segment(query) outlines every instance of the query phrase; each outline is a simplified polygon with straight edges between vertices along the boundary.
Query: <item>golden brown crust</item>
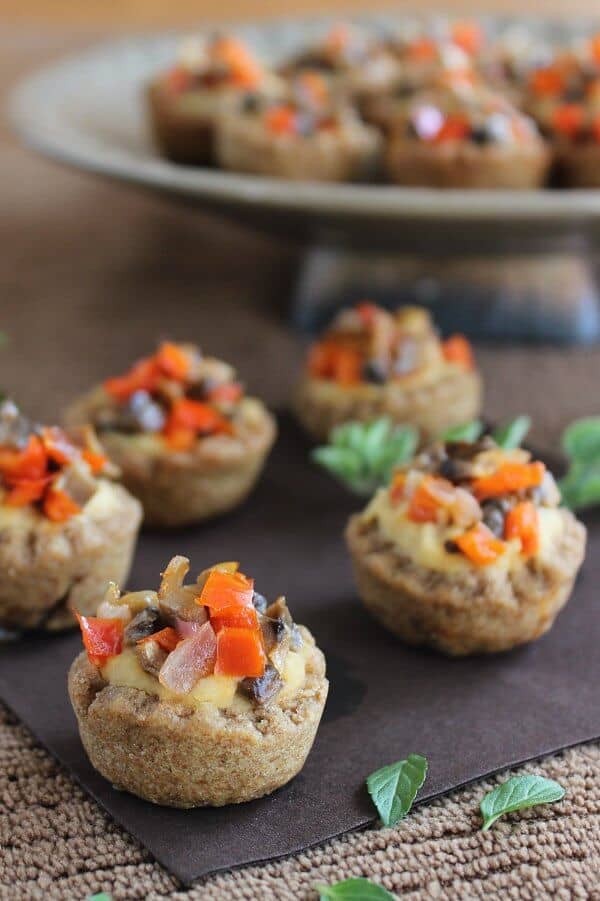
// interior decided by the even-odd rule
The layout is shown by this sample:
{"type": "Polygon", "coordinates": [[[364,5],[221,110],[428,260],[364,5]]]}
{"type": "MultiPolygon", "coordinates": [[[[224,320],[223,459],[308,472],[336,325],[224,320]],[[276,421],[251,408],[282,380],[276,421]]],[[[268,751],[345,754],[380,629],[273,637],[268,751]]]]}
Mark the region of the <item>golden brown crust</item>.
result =
{"type": "Polygon", "coordinates": [[[541,140],[531,144],[514,147],[483,147],[467,142],[430,145],[399,135],[392,135],[385,150],[385,168],[391,181],[401,185],[446,188],[532,189],[543,184],[547,176],[551,160],[551,153],[541,140]]]}
{"type": "Polygon", "coordinates": [[[409,423],[418,427],[423,442],[438,436],[450,427],[467,422],[477,417],[481,406],[482,384],[477,371],[468,371],[455,366],[446,366],[437,380],[427,383],[406,381],[389,382],[384,386],[362,384],[356,388],[340,386],[333,382],[327,382],[306,376],[298,386],[293,402],[295,413],[301,423],[316,440],[325,441],[333,427],[351,420],[368,421],[384,414],[399,423],[409,423]]]}
{"type": "Polygon", "coordinates": [[[214,162],[214,117],[200,115],[183,110],[170,100],[163,89],[159,80],[148,85],[147,94],[148,107],[152,131],[161,153],[173,162],[185,164],[205,165],[214,162]]]}
{"type": "Polygon", "coordinates": [[[3,574],[0,590],[0,625],[11,628],[41,628],[57,630],[73,626],[75,622],[70,606],[86,614],[94,613],[108,581],[126,583],[142,514],[140,504],[120,485],[102,482],[98,490],[104,497],[102,504],[95,495],[80,514],[60,524],[51,522],[35,510],[19,510],[18,515],[0,524],[0,568],[3,574]]]}
{"type": "Polygon", "coordinates": [[[551,560],[532,559],[514,572],[500,570],[494,567],[465,567],[464,571],[447,573],[432,571],[417,565],[382,536],[376,521],[367,522],[361,515],[351,516],[346,533],[360,596],[369,612],[388,629],[411,645],[429,645],[451,656],[502,651],[536,639],[549,629],[570,595],[576,575],[585,553],[586,528],[566,509],[560,511],[564,522],[563,534],[551,560]]]}
{"type": "MultiPolygon", "coordinates": [[[[251,405],[252,411],[235,419],[235,435],[218,435],[199,439],[190,452],[175,452],[158,443],[152,448],[127,434],[109,431],[102,432],[99,437],[108,457],[121,469],[121,481],[144,506],[144,524],[156,526],[178,526],[201,521],[230,510],[242,502],[252,489],[275,440],[277,428],[273,417],[259,400],[245,399],[241,404],[251,405]]],[[[93,421],[96,408],[106,400],[103,390],[98,387],[73,404],[66,414],[66,421],[70,426],[93,421]]]]}
{"type": "Polygon", "coordinates": [[[306,629],[301,630],[313,649],[307,660],[305,683],[293,697],[240,713],[222,710],[208,703],[197,709],[161,700],[136,689],[108,685],[83,652],[75,659],[69,674],[69,693],[78,721],[82,742],[94,767],[116,786],[158,804],[182,808],[239,803],[263,796],[288,782],[300,771],[312,746],[327,697],[328,683],[325,677],[325,659],[306,629]]]}

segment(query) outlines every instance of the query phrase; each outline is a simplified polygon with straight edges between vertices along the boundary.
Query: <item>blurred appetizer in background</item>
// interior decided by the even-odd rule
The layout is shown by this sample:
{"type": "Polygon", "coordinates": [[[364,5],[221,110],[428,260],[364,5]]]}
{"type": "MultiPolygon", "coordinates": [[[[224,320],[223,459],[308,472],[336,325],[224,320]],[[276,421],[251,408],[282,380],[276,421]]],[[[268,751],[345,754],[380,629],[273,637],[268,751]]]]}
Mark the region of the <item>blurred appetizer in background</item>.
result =
{"type": "Polygon", "coordinates": [[[247,801],[268,794],[289,781],[300,771],[312,746],[328,694],[324,658],[308,629],[294,624],[283,596],[269,604],[235,563],[219,564],[201,573],[195,583],[184,584],[190,561],[176,556],[168,564],[158,591],[138,591],[121,596],[115,584],[111,586],[95,617],[79,617],[85,650],[74,660],[69,677],[69,690],[85,749],[94,767],[116,786],[155,803],[175,807],[216,806],[247,801]]]}
{"type": "Polygon", "coordinates": [[[65,415],[68,425],[92,424],[107,455],[120,469],[122,482],[143,503],[145,524],[161,526],[177,526],[200,521],[232,509],[244,500],[254,485],[276,436],[276,422],[259,399],[247,397],[231,366],[217,359],[204,356],[195,345],[162,343],[154,356],[140,360],[124,375],[109,379],[74,403],[65,415]]]}
{"type": "Polygon", "coordinates": [[[463,336],[454,336],[445,341],[439,339],[429,315],[423,308],[405,307],[392,314],[368,301],[340,312],[325,333],[310,349],[307,361],[307,370],[296,391],[293,403],[298,420],[316,440],[326,440],[333,427],[352,420],[369,421],[385,415],[395,422],[417,426],[423,442],[438,436],[448,428],[475,418],[480,410],[482,386],[470,345],[463,336]]]}
{"type": "Polygon", "coordinates": [[[222,168],[296,180],[329,181],[349,181],[367,177],[378,168],[381,142],[379,133],[362,121],[355,110],[347,104],[334,102],[331,81],[316,70],[303,70],[294,76],[290,83],[286,98],[281,100],[250,97],[241,110],[224,114],[219,121],[217,132],[217,157],[222,168]]]}
{"type": "Polygon", "coordinates": [[[11,400],[0,403],[0,567],[3,573],[0,591],[0,625],[6,628],[59,630],[75,625],[75,610],[90,614],[109,580],[126,581],[142,516],[141,505],[121,486],[106,479],[113,471],[96,443],[91,429],[82,430],[75,442],[56,426],[44,427],[33,423],[20,413],[11,400]]]}
{"type": "Polygon", "coordinates": [[[206,164],[214,161],[214,138],[216,122],[225,111],[235,108],[248,93],[276,95],[281,91],[281,84],[277,77],[258,62],[243,42],[232,36],[218,36],[211,39],[190,37],[181,44],[175,64],[165,72],[158,75],[148,88],[148,97],[152,128],[157,142],[163,154],[175,162],[193,164],[206,164]]]}
{"type": "Polygon", "coordinates": [[[542,186],[551,164],[551,155],[533,120],[520,112],[502,95],[477,86],[455,84],[450,88],[415,95],[407,105],[405,111],[388,125],[389,136],[384,163],[389,178],[399,184],[462,188],[499,188],[526,189],[542,186]]]}
{"type": "Polygon", "coordinates": [[[585,552],[586,529],[567,508],[559,508],[560,493],[547,467],[520,447],[500,447],[489,434],[473,442],[451,441],[434,445],[397,470],[390,484],[377,492],[364,511],[350,518],[346,534],[360,595],[368,611],[388,629],[410,644],[430,646],[452,656],[503,651],[534,640],[547,631],[568,599],[585,552]]]}

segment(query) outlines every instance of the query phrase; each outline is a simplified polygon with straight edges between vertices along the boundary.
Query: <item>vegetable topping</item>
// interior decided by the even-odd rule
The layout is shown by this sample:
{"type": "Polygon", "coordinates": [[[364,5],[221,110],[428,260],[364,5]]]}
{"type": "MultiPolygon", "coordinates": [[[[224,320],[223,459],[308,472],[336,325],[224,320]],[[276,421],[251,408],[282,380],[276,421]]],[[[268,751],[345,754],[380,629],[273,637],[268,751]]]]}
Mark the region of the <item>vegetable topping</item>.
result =
{"type": "Polygon", "coordinates": [[[443,365],[444,361],[466,369],[474,369],[474,359],[468,340],[462,336],[454,336],[441,345],[427,311],[414,307],[403,307],[393,314],[369,302],[363,302],[354,307],[341,311],[323,337],[311,347],[308,357],[308,372],[315,378],[335,381],[341,385],[355,385],[364,382],[378,384],[408,376],[430,365],[443,365]]]}
{"type": "Polygon", "coordinates": [[[235,380],[233,370],[226,364],[214,359],[202,357],[196,347],[164,342],[153,356],[139,360],[126,374],[105,380],[104,389],[109,401],[95,412],[96,425],[99,430],[113,430],[127,432],[145,432],[161,434],[169,447],[176,451],[188,451],[200,437],[233,433],[232,416],[244,393],[241,384],[235,380]]]}
{"type": "Polygon", "coordinates": [[[166,73],[164,80],[165,88],[169,93],[177,95],[196,90],[212,90],[224,88],[243,90],[255,90],[264,78],[263,69],[245,45],[233,36],[218,36],[208,43],[194,37],[184,41],[180,48],[178,64],[166,73]]]}
{"type": "Polygon", "coordinates": [[[2,503],[15,507],[34,505],[49,519],[55,522],[64,522],[78,513],[96,491],[97,483],[94,476],[105,470],[108,462],[99,450],[92,429],[83,429],[80,436],[82,444],[78,445],[59,428],[37,426],[25,419],[11,401],[4,401],[0,406],[0,498],[2,503]]]}
{"type": "Polygon", "coordinates": [[[529,452],[519,448],[503,449],[487,434],[475,441],[449,441],[434,446],[418,454],[411,463],[397,469],[388,488],[376,495],[369,510],[375,513],[377,506],[383,499],[410,523],[431,524],[440,530],[439,539],[448,553],[462,555],[478,567],[495,563],[511,545],[525,559],[533,557],[540,552],[541,534],[540,509],[555,508],[561,499],[552,476],[541,461],[531,461],[529,452]]]}
{"type": "Polygon", "coordinates": [[[238,563],[220,563],[201,573],[194,584],[184,585],[190,562],[185,557],[174,557],[167,566],[158,592],[136,592],[122,596],[114,584],[110,585],[96,617],[79,616],[84,645],[91,663],[101,667],[128,648],[132,648],[142,669],[156,677],[163,687],[178,695],[187,695],[202,678],[214,675],[238,679],[238,690],[258,704],[268,703],[283,687],[288,654],[301,648],[302,638],[282,597],[269,606],[262,596],[254,592],[253,581],[238,571],[238,563]]]}

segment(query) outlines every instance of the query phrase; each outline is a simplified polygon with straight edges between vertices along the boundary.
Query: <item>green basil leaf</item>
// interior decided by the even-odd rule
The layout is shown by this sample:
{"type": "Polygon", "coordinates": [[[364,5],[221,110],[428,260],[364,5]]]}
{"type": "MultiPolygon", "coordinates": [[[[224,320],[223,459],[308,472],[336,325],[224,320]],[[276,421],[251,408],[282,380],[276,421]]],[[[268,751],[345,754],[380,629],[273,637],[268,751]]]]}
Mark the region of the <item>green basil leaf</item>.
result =
{"type": "Polygon", "coordinates": [[[498,445],[505,450],[511,450],[520,447],[531,427],[531,417],[523,415],[516,418],[504,426],[498,428],[491,434],[498,445]]]}
{"type": "Polygon", "coordinates": [[[572,510],[585,509],[600,503],[600,460],[595,463],[589,464],[575,460],[571,464],[566,475],[559,483],[559,487],[562,497],[563,503],[572,510]]]}
{"type": "Polygon", "coordinates": [[[565,796],[565,791],[559,783],[538,775],[516,776],[499,785],[485,796],[481,802],[480,807],[483,818],[482,831],[488,830],[496,820],[504,814],[543,804],[561,800],[565,796]]]}
{"type": "Polygon", "coordinates": [[[361,453],[364,439],[364,424],[360,422],[348,422],[335,427],[331,432],[329,438],[329,444],[335,447],[351,449],[359,453],[361,453]]]}
{"type": "Polygon", "coordinates": [[[385,766],[371,774],[367,779],[367,788],[382,821],[385,826],[392,826],[405,816],[410,810],[414,800],[426,777],[428,764],[426,758],[417,754],[410,754],[407,759],[385,766]]]}
{"type": "Polygon", "coordinates": [[[442,440],[448,442],[457,442],[461,441],[470,442],[475,442],[482,434],[484,426],[479,420],[476,420],[452,427],[442,434],[442,440]]]}
{"type": "Polygon", "coordinates": [[[365,878],[350,878],[329,886],[318,884],[314,889],[320,893],[320,901],[390,901],[394,901],[394,896],[382,887],[365,878]]]}
{"type": "Polygon", "coordinates": [[[576,421],[567,427],[562,436],[561,442],[563,448],[568,455],[581,462],[594,463],[600,463],[600,417],[588,417],[576,421]]]}

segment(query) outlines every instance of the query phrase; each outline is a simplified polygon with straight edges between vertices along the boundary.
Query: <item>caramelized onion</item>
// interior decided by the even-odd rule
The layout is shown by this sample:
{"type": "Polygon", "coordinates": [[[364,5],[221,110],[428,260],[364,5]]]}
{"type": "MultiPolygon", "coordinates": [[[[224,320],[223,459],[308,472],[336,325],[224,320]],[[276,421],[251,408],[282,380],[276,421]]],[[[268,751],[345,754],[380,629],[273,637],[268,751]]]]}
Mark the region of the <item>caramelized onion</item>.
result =
{"type": "Polygon", "coordinates": [[[198,681],[213,672],[215,663],[217,646],[215,634],[210,623],[206,622],[202,625],[197,634],[184,639],[177,646],[168,656],[161,668],[158,677],[161,684],[176,694],[186,694],[191,691],[198,681]]]}

